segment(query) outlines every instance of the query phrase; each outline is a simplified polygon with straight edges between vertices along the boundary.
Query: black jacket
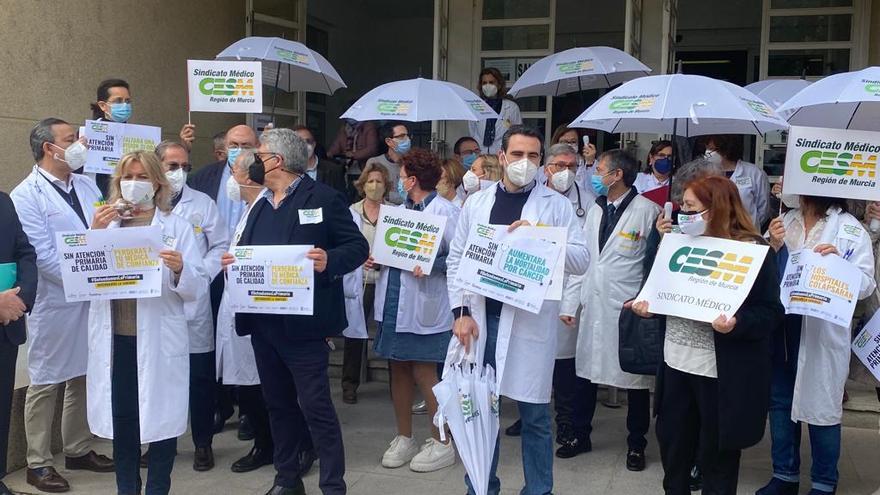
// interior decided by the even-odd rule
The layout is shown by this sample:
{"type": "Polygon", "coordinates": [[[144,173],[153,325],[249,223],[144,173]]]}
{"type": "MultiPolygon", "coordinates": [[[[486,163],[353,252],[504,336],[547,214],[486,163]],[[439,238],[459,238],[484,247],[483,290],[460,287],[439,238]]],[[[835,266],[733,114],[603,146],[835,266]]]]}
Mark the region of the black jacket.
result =
{"type": "Polygon", "coordinates": [[[204,166],[189,176],[187,182],[189,186],[196,190],[206,194],[216,202],[224,169],[227,165],[227,161],[223,161],[215,162],[204,166]]]}
{"type": "Polygon", "coordinates": [[[317,181],[330,187],[346,195],[346,175],[344,166],[334,161],[323,159],[319,159],[317,166],[317,181]]]}
{"type": "MultiPolygon", "coordinates": [[[[747,448],[758,443],[763,438],[769,407],[771,371],[772,335],[782,324],[784,317],[784,309],[781,303],[775,256],[768,252],[757,278],[749,294],[735,316],[737,321],[733,330],[729,334],[714,333],[718,380],[719,448],[723,450],[737,450],[747,448]]],[[[663,372],[658,374],[655,395],[655,414],[662,414],[661,405],[664,399],[663,372]]],[[[667,400],[677,400],[671,397],[667,400]]]]}
{"type": "MultiPolygon", "coordinates": [[[[343,195],[328,186],[316,182],[306,175],[292,197],[285,201],[291,201],[287,220],[277,227],[286,232],[288,245],[309,244],[327,251],[327,268],[321,273],[315,273],[315,285],[313,315],[285,315],[276,318],[284,328],[264,328],[265,315],[236,313],[236,330],[239,335],[249,335],[256,329],[260,331],[284,331],[294,340],[331,337],[339,335],[348,325],[345,314],[343,286],[343,276],[362,265],[369,256],[369,245],[352,219],[352,215],[343,195]],[[322,222],[314,224],[300,225],[298,210],[322,208],[322,222]]],[[[248,246],[251,242],[254,224],[263,208],[273,208],[266,199],[260,199],[254,206],[240,239],[239,246],[248,246]]]]}
{"type": "MultiPolygon", "coordinates": [[[[17,263],[17,279],[15,286],[21,289],[18,295],[25,303],[28,312],[32,309],[36,296],[38,278],[35,252],[22,228],[18,218],[11,198],[5,193],[0,192],[0,232],[4,232],[0,239],[0,263],[17,263]]],[[[22,318],[7,325],[0,325],[0,339],[4,339],[15,345],[23,344],[26,340],[26,332],[25,319],[22,318]]]]}

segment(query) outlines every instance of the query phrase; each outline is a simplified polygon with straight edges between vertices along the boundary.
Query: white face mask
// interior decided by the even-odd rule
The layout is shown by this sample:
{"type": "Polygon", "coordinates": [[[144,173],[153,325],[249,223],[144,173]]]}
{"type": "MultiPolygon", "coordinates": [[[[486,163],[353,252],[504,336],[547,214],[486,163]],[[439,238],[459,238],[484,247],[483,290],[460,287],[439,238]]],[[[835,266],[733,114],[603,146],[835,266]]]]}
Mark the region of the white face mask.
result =
{"type": "Polygon", "coordinates": [[[509,180],[515,185],[519,187],[524,187],[533,181],[537,173],[538,167],[525,157],[512,163],[508,162],[505,154],[505,160],[507,164],[505,172],[509,180]]]}
{"type": "Polygon", "coordinates": [[[704,158],[711,163],[720,165],[722,161],[722,157],[717,151],[713,151],[707,150],[704,154],[704,158]]]}
{"type": "Polygon", "coordinates": [[[172,171],[166,172],[166,176],[175,195],[179,194],[183,188],[186,182],[187,175],[183,168],[179,168],[172,171]]]}
{"type": "Polygon", "coordinates": [[[779,198],[786,207],[790,209],[795,209],[800,208],[800,202],[799,200],[800,196],[795,194],[788,194],[782,193],[779,198]]]}
{"type": "Polygon", "coordinates": [[[226,192],[228,199],[234,203],[242,201],[241,196],[241,185],[237,182],[233,176],[230,176],[226,183],[226,192]]]}
{"type": "Polygon", "coordinates": [[[472,170],[468,170],[462,178],[462,182],[464,190],[469,193],[476,191],[480,189],[480,177],[475,174],[472,170]]]}
{"type": "Polygon", "coordinates": [[[706,222],[702,215],[708,210],[704,210],[703,212],[691,214],[678,213],[678,225],[681,231],[681,233],[692,236],[700,236],[704,234],[706,230],[706,222]]]}
{"type": "Polygon", "coordinates": [[[307,151],[309,160],[314,157],[315,147],[315,146],[311,144],[307,144],[307,151]]]}
{"type": "Polygon", "coordinates": [[[494,84],[488,83],[482,85],[481,88],[484,95],[489,98],[492,98],[496,96],[498,92],[498,87],[494,84]]]}
{"type": "Polygon", "coordinates": [[[155,193],[152,183],[148,181],[132,180],[122,180],[120,183],[120,191],[123,199],[136,205],[141,205],[152,204],[155,193]]]}
{"type": "Polygon", "coordinates": [[[553,188],[560,193],[564,193],[570,189],[574,183],[575,175],[567,168],[552,174],[550,182],[553,188]]]}
{"type": "Polygon", "coordinates": [[[88,149],[79,141],[76,141],[65,149],[50,143],[53,146],[64,151],[64,158],[61,158],[58,153],[54,154],[54,159],[64,162],[73,171],[78,170],[84,166],[86,162],[88,149]]]}

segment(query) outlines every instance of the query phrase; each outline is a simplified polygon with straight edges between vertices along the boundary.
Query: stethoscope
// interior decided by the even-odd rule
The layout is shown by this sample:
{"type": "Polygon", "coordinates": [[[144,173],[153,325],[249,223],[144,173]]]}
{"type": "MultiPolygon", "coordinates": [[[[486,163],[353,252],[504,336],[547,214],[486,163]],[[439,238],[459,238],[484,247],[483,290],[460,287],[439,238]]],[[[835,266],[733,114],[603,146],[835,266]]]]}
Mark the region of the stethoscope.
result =
{"type": "Polygon", "coordinates": [[[585,211],[582,207],[581,196],[578,184],[575,181],[574,186],[576,188],[577,200],[577,204],[578,206],[575,212],[578,217],[582,217],[584,216],[586,212],[585,211]]]}

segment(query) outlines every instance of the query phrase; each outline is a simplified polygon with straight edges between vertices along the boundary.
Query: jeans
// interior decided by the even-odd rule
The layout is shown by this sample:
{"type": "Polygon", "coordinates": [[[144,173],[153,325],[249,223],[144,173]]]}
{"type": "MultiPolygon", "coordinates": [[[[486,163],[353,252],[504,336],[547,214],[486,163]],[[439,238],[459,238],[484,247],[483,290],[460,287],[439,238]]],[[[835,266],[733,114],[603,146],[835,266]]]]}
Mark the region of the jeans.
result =
{"type": "MultiPolygon", "coordinates": [[[[553,449],[552,428],[549,404],[536,404],[516,401],[522,424],[521,436],[523,469],[525,477],[525,486],[520,490],[521,495],[547,495],[552,493],[553,477],[552,467],[553,463],[553,449]]],[[[486,346],[484,363],[495,366],[495,353],[500,316],[487,315],[486,324],[486,346]]],[[[490,471],[488,495],[498,495],[500,491],[500,481],[497,475],[500,441],[500,435],[496,442],[490,471]]],[[[469,495],[476,495],[467,474],[465,480],[469,495]]]]}
{"type": "MultiPolygon", "coordinates": [[[[770,406],[771,453],[774,477],[787,482],[799,482],[800,458],[801,426],[791,420],[791,414],[800,340],[801,317],[788,315],[783,330],[775,332],[773,346],[773,369],[770,406]]],[[[834,492],[838,479],[837,465],[840,456],[841,438],[841,424],[829,426],[808,425],[812,458],[811,479],[813,488],[825,492],[834,492]]]]}
{"type": "Polygon", "coordinates": [[[214,417],[217,387],[216,382],[216,370],[215,351],[203,353],[190,353],[190,381],[189,402],[191,427],[193,444],[197,448],[207,448],[212,446],[214,422],[214,417]]]}
{"type": "MultiPolygon", "coordinates": [[[[140,467],[139,400],[138,395],[137,338],[132,336],[113,335],[112,378],[112,410],[114,437],[113,442],[116,478],[118,493],[126,495],[140,493],[141,482],[140,467]]],[[[145,495],[168,495],[171,487],[171,476],[177,445],[177,438],[172,438],[149,444],[150,451],[145,495]]]]}

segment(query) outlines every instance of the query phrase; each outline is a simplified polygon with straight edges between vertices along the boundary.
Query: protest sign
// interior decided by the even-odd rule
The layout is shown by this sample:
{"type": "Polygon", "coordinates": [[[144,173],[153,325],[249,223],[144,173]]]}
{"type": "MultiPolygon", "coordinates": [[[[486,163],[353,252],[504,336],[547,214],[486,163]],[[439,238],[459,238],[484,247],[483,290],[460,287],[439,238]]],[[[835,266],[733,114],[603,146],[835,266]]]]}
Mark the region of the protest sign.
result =
{"type": "Polygon", "coordinates": [[[533,237],[540,238],[561,246],[561,251],[554,268],[550,282],[550,286],[545,296],[545,300],[552,300],[559,301],[562,299],[564,278],[565,274],[565,257],[567,241],[567,229],[561,228],[548,228],[545,226],[521,226],[516,229],[521,231],[522,235],[533,237]]]}
{"type": "Polygon", "coordinates": [[[101,229],[78,232],[57,232],[56,244],[59,255],[66,302],[159,297],[162,289],[162,264],[158,253],[165,248],[161,227],[157,226],[127,227],[123,236],[117,229],[101,229]]]}
{"type": "Polygon", "coordinates": [[[161,128],[157,127],[106,121],[98,121],[86,120],[84,127],[84,133],[87,140],[88,149],[87,160],[84,169],[87,172],[106,174],[112,174],[117,163],[124,154],[136,151],[153,151],[161,141],[161,128]]]}
{"type": "Polygon", "coordinates": [[[383,204],[380,209],[372,255],[376,263],[411,272],[417,265],[426,275],[430,274],[444,234],[447,217],[383,204]]]}
{"type": "Polygon", "coordinates": [[[236,246],[233,251],[236,261],[229,266],[226,283],[230,302],[233,312],[246,313],[300,315],[312,315],[314,294],[314,263],[305,256],[313,246],[309,245],[280,245],[276,246],[236,246]]]}
{"type": "Polygon", "coordinates": [[[650,313],[674,316],[705,322],[712,322],[721,314],[732,317],[743,303],[755,281],[768,251],[768,246],[710,237],[669,233],[664,235],[647,281],[635,301],[648,301],[650,313]]]}
{"type": "Polygon", "coordinates": [[[566,234],[553,233],[558,227],[543,227],[536,229],[519,228],[508,233],[508,226],[476,223],[471,228],[456,274],[456,283],[462,288],[533,313],[539,313],[550,287],[557,261],[564,250],[564,244],[551,242],[544,237],[557,238],[566,234]]]}
{"type": "Polygon", "coordinates": [[[198,112],[262,113],[262,67],[260,62],[211,60],[187,60],[187,70],[189,111],[198,112]]]}
{"type": "Polygon", "coordinates": [[[877,311],[854,340],[852,344],[852,351],[873,375],[878,380],[880,380],[880,311],[877,311]]]}
{"type": "Polygon", "coordinates": [[[861,282],[861,272],[856,266],[838,256],[832,255],[823,256],[807,249],[790,253],[784,272],[780,296],[787,314],[797,314],[819,318],[834,324],[849,327],[857,301],[861,282]]]}
{"type": "Polygon", "coordinates": [[[791,194],[871,200],[880,200],[880,186],[877,179],[877,157],[880,152],[880,133],[874,132],[838,129],[792,126],[788,136],[783,189],[784,193],[791,194]]]}

